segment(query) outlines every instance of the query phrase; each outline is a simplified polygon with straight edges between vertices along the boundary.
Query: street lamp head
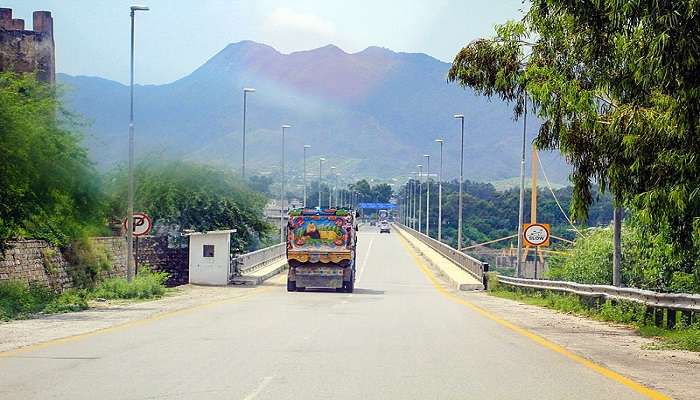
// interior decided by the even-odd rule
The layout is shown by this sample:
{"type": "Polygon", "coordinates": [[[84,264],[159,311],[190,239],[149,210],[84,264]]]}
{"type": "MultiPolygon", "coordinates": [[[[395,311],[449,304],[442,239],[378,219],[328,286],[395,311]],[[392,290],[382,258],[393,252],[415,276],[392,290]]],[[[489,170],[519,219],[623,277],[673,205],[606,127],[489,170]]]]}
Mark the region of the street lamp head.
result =
{"type": "Polygon", "coordinates": [[[425,158],[429,158],[432,157],[428,154],[425,154],[424,156],[425,158]]]}
{"type": "Polygon", "coordinates": [[[464,115],[462,114],[457,114],[453,116],[455,117],[453,118],[460,119],[464,119],[464,115]]]}
{"type": "Polygon", "coordinates": [[[420,164],[416,166],[419,168],[419,169],[423,167],[424,166],[420,164]]]}
{"type": "Polygon", "coordinates": [[[286,125],[282,125],[283,130],[284,129],[288,129],[291,128],[291,125],[290,125],[284,124],[286,125]]]}
{"type": "Polygon", "coordinates": [[[242,90],[246,93],[249,93],[256,92],[256,89],[254,88],[245,88],[242,90]]]}
{"type": "Polygon", "coordinates": [[[443,139],[437,139],[434,141],[441,144],[445,141],[443,139]]]}
{"type": "Polygon", "coordinates": [[[148,11],[150,10],[148,6],[132,5],[130,8],[132,12],[137,11],[148,11]]]}
{"type": "Polygon", "coordinates": [[[337,168],[335,166],[331,166],[331,170],[335,170],[337,168]]]}
{"type": "Polygon", "coordinates": [[[322,162],[327,160],[326,159],[322,157],[321,159],[320,157],[320,161],[322,162]]]}
{"type": "Polygon", "coordinates": [[[306,149],[311,148],[311,145],[305,144],[303,147],[306,149]]]}

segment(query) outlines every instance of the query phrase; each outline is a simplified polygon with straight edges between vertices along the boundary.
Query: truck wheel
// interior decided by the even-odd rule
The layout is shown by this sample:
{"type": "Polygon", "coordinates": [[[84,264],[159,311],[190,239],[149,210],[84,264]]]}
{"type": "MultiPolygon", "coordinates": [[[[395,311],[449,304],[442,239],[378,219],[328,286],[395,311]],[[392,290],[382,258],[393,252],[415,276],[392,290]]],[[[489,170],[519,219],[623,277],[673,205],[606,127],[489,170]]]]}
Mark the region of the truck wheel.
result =
{"type": "Polygon", "coordinates": [[[348,282],[344,282],[344,291],[347,293],[353,293],[354,287],[354,280],[352,280],[348,282]]]}
{"type": "Polygon", "coordinates": [[[343,282],[343,288],[346,293],[352,293],[354,289],[355,274],[354,269],[351,274],[350,281],[347,282],[343,282]]]}
{"type": "Polygon", "coordinates": [[[288,292],[292,292],[296,291],[296,282],[288,279],[287,282],[287,290],[288,292]]]}

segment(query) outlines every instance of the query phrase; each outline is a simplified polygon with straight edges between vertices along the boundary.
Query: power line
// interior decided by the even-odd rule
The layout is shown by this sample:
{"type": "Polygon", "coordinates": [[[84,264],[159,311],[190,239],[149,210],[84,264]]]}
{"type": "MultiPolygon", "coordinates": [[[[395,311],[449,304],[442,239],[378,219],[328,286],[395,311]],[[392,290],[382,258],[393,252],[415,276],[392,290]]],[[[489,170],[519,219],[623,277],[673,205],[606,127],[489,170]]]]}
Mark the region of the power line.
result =
{"type": "MultiPolygon", "coordinates": [[[[552,188],[551,184],[544,169],[543,165],[540,158],[538,156],[538,161],[539,165],[547,184],[548,188],[552,195],[556,203],[562,214],[569,224],[571,225],[575,232],[582,236],[582,234],[571,221],[567,214],[563,209],[555,193],[552,188]]],[[[532,188],[532,190],[537,190],[536,188],[532,188]]]]}

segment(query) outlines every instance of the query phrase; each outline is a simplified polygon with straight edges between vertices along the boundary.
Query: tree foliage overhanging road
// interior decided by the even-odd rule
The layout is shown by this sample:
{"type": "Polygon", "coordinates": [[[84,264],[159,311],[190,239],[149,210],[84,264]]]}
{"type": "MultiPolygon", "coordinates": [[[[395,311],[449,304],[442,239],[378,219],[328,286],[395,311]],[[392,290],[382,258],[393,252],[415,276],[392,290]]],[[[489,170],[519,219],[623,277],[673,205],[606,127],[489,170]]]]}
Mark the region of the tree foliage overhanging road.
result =
{"type": "Polygon", "coordinates": [[[80,144],[81,137],[75,133],[76,124],[74,118],[64,110],[56,96],[56,89],[37,81],[33,76],[2,72],[0,76],[0,243],[10,238],[26,236],[36,238],[43,238],[57,244],[64,244],[84,230],[98,231],[104,224],[98,174],[93,168],[86,151],[80,144]]]}
{"type": "MultiPolygon", "coordinates": [[[[64,109],[57,88],[37,81],[31,74],[0,73],[0,243],[15,238],[45,239],[57,245],[66,246],[77,239],[90,235],[108,234],[107,224],[110,219],[120,221],[125,216],[126,172],[118,168],[102,176],[93,167],[86,150],[81,143],[80,126],[76,117],[64,109]]],[[[161,160],[156,162],[141,162],[137,168],[137,209],[149,212],[156,220],[158,226],[172,225],[184,229],[207,230],[226,228],[237,228],[240,234],[235,236],[235,246],[244,251],[260,245],[269,228],[261,212],[266,200],[230,173],[211,167],[191,163],[161,160]]]]}
{"type": "Polygon", "coordinates": [[[571,210],[576,217],[585,216],[592,201],[592,185],[597,182],[602,189],[611,191],[616,201],[632,210],[643,224],[651,243],[659,241],[671,243],[674,249],[662,278],[667,283],[675,271],[699,274],[698,262],[700,250],[700,131],[700,3],[693,1],[633,2],[604,1],[592,2],[572,2],[560,0],[533,1],[522,21],[510,21],[497,27],[495,37],[474,41],[458,52],[447,78],[487,96],[496,96],[513,103],[515,116],[520,117],[525,111],[526,97],[530,99],[535,113],[543,122],[535,142],[540,149],[559,149],[573,166],[572,180],[574,188],[571,210]]]}

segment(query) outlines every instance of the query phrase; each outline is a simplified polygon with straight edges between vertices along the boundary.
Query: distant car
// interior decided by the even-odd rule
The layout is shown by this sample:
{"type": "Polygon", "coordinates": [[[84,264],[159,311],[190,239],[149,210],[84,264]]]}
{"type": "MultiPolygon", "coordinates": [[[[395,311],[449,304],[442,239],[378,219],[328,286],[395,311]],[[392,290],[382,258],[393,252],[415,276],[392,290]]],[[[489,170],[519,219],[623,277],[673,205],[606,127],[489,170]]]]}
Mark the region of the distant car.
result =
{"type": "Polygon", "coordinates": [[[370,221],[370,226],[376,226],[376,222],[374,221],[370,221]]]}
{"type": "Polygon", "coordinates": [[[379,226],[380,228],[380,233],[390,233],[390,224],[386,221],[382,221],[379,226]]]}

